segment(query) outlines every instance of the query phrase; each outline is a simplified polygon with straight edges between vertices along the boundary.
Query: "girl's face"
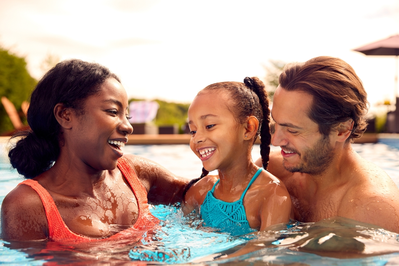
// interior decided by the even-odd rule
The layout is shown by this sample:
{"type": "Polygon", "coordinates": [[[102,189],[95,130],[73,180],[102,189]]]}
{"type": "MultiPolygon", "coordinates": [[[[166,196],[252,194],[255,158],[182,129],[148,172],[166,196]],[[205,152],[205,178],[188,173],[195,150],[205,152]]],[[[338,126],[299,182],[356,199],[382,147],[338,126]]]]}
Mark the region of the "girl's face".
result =
{"type": "Polygon", "coordinates": [[[74,115],[75,118],[72,125],[70,142],[74,154],[87,165],[97,170],[110,169],[115,169],[117,160],[123,155],[121,148],[125,145],[128,139],[128,135],[132,133],[133,129],[128,120],[128,100],[126,92],[122,85],[116,79],[110,78],[105,81],[101,86],[100,92],[87,98],[84,104],[84,114],[80,115],[74,115]]]}
{"type": "Polygon", "coordinates": [[[189,126],[191,135],[190,146],[192,150],[201,160],[205,169],[211,171],[218,169],[222,170],[247,161],[247,150],[244,144],[245,128],[243,124],[239,124],[234,114],[229,110],[228,106],[231,106],[231,102],[228,92],[222,89],[220,90],[205,90],[200,92],[196,97],[190,106],[188,113],[189,126]]]}

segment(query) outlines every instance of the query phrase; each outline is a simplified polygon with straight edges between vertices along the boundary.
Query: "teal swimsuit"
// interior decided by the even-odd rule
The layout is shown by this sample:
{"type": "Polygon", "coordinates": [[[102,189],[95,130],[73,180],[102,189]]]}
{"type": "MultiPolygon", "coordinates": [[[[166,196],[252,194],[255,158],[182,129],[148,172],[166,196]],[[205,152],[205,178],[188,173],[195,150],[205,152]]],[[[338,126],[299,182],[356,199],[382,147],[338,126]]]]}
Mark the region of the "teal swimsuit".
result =
{"type": "Polygon", "coordinates": [[[243,203],[244,196],[249,188],[263,170],[260,167],[252,178],[247,187],[242,194],[239,200],[234,202],[226,202],[218,199],[214,197],[213,193],[216,185],[218,184],[219,180],[215,183],[212,189],[208,192],[200,210],[201,216],[203,220],[205,225],[211,227],[219,229],[222,232],[227,232],[232,235],[237,236],[247,234],[258,230],[250,228],[243,203]]]}

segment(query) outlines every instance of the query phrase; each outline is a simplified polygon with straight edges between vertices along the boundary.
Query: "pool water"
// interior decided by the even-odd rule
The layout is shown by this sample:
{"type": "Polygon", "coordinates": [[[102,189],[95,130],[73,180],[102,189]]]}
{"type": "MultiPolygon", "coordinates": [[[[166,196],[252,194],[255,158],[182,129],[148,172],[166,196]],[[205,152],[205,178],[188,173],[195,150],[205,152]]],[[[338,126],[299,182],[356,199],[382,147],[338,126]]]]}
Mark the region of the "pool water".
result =
{"type": "MultiPolygon", "coordinates": [[[[399,264],[399,237],[394,233],[350,220],[339,218],[326,220],[315,223],[291,223],[286,227],[242,237],[234,237],[202,227],[198,217],[184,217],[178,207],[161,205],[152,207],[153,214],[162,220],[162,229],[149,239],[145,238],[139,242],[132,243],[126,242],[76,247],[65,246],[55,243],[39,243],[27,245],[23,243],[9,243],[0,239],[0,264],[29,265],[56,264],[54,265],[71,264],[143,265],[156,263],[175,264],[183,263],[213,265],[318,265],[392,265],[399,264]],[[223,254],[231,254],[242,249],[247,247],[248,251],[236,257],[226,258],[223,254]],[[143,260],[139,264],[131,259],[143,260]]],[[[200,161],[191,151],[188,145],[133,145],[124,147],[125,152],[140,155],[159,163],[178,175],[193,179],[200,175],[202,166],[200,161]]],[[[382,140],[377,144],[354,144],[354,149],[363,157],[375,163],[385,170],[399,187],[399,140],[382,140]]],[[[11,168],[5,151],[0,154],[0,203],[4,199],[5,195],[24,179],[11,168]]],[[[253,158],[259,158],[259,146],[255,145],[253,151],[253,158]]],[[[5,150],[6,144],[0,144],[0,149],[5,150]]]]}

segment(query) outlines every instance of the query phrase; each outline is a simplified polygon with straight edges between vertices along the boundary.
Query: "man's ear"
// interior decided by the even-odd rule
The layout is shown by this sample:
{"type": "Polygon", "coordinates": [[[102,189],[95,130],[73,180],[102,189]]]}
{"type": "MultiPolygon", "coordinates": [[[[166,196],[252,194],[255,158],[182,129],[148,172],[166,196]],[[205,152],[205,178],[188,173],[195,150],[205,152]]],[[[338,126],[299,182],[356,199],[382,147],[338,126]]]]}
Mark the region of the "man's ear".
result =
{"type": "Polygon", "coordinates": [[[351,119],[348,120],[344,122],[342,122],[338,125],[337,130],[338,141],[343,142],[345,142],[351,134],[353,129],[354,123],[355,122],[351,119]]]}
{"type": "Polygon", "coordinates": [[[259,126],[259,120],[254,116],[249,116],[247,119],[245,127],[244,139],[247,140],[251,139],[256,136],[259,126]]]}
{"type": "Polygon", "coordinates": [[[72,127],[72,112],[71,108],[65,107],[65,105],[61,103],[57,103],[59,104],[56,104],[53,110],[55,118],[63,129],[71,129],[72,127]]]}

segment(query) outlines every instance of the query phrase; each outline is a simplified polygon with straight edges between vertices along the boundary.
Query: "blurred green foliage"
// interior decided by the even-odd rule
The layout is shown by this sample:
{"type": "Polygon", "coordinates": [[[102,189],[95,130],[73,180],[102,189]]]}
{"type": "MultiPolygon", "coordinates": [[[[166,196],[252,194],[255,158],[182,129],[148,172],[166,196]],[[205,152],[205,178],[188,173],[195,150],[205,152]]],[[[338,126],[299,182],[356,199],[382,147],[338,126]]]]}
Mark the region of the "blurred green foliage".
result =
{"type": "MultiPolygon", "coordinates": [[[[181,128],[186,124],[187,120],[187,116],[188,110],[190,103],[179,103],[169,102],[157,99],[153,101],[155,101],[159,104],[159,108],[155,119],[154,124],[158,126],[178,125],[181,133],[181,128]]],[[[129,103],[132,101],[142,101],[143,99],[130,98],[129,103]]]]}
{"type": "MultiPolygon", "coordinates": [[[[20,114],[21,120],[26,124],[26,119],[21,110],[21,103],[24,101],[29,101],[30,95],[37,83],[37,82],[29,73],[27,69],[27,64],[25,59],[14,54],[8,50],[0,46],[0,97],[5,96],[13,103],[20,114]]],[[[2,104],[0,104],[0,134],[14,129],[12,124],[2,104]]]]}

